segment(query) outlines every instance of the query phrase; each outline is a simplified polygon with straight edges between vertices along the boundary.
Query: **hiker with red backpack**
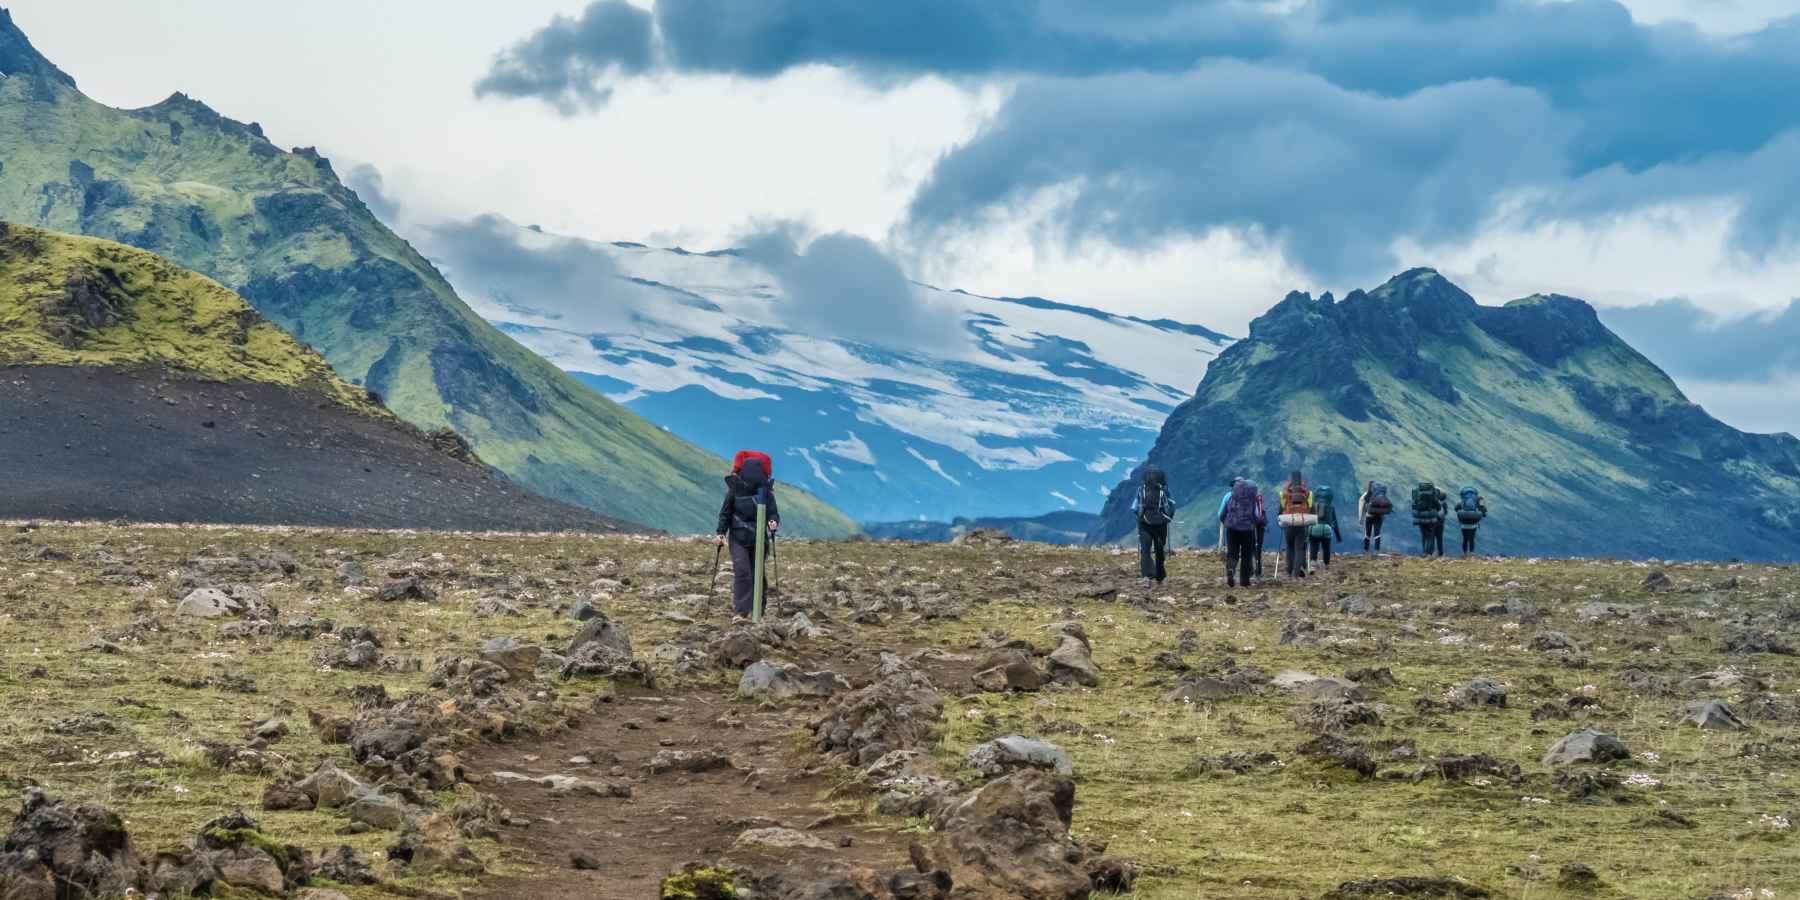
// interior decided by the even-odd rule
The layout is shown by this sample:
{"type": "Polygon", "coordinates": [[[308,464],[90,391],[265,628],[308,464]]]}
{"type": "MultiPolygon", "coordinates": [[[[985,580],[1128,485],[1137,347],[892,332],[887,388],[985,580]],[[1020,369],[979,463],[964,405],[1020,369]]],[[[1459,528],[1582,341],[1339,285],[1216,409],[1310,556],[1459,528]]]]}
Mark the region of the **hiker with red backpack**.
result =
{"type": "Polygon", "coordinates": [[[1386,484],[1370,480],[1358,502],[1358,516],[1363,525],[1365,555],[1379,555],[1381,550],[1381,541],[1385,518],[1393,512],[1393,504],[1388,495],[1390,490],[1386,484]]]}
{"type": "Polygon", "coordinates": [[[1289,480],[1278,493],[1280,508],[1278,523],[1284,530],[1287,573],[1289,577],[1307,577],[1306,563],[1307,543],[1311,527],[1318,523],[1318,517],[1313,510],[1314,499],[1300,470],[1294,470],[1289,480]]]}
{"type": "Polygon", "coordinates": [[[755,582],[761,569],[756,554],[759,547],[767,555],[779,526],[778,508],[773,490],[772,461],[767,454],[756,451],[741,451],[736,455],[731,472],[725,476],[726,493],[717,521],[717,544],[722,547],[729,545],[733,569],[733,612],[736,617],[748,619],[761,612],[756,608],[759,592],[755,582]],[[759,534],[759,518],[767,534],[759,534]]]}

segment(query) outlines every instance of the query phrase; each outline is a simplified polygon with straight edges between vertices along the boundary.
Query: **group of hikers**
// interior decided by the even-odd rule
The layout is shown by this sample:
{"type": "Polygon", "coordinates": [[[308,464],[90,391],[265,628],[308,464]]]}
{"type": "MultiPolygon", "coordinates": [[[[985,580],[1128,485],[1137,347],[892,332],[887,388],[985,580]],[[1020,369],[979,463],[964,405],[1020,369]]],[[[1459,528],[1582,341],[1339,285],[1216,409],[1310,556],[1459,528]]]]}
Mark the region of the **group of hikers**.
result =
{"type": "MultiPolygon", "coordinates": [[[[717,518],[716,542],[721,551],[729,546],[733,572],[733,613],[740,618],[759,617],[767,578],[765,563],[771,561],[780,519],[773,488],[771,457],[759,451],[738,452],[725,482],[725,496],[717,518]]],[[[1310,486],[1297,469],[1276,492],[1276,525],[1282,529],[1284,566],[1287,577],[1305,578],[1312,561],[1330,567],[1334,543],[1344,542],[1332,487],[1310,486]]],[[[1246,586],[1263,577],[1263,556],[1269,521],[1268,502],[1256,483],[1244,477],[1233,477],[1220,501],[1217,516],[1228,587],[1246,586]]],[[[1412,519],[1420,532],[1424,556],[1444,556],[1444,526],[1453,518],[1462,531],[1462,554],[1474,555],[1479,526],[1489,513],[1484,499],[1474,487],[1462,487],[1456,503],[1431,481],[1420,482],[1411,495],[1412,519]]],[[[1178,509],[1163,469],[1147,464],[1133,502],[1138,524],[1141,576],[1157,585],[1165,581],[1168,534],[1178,509]]],[[[1370,480],[1357,500],[1357,519],[1362,524],[1364,554],[1380,554],[1385,522],[1396,510],[1387,484],[1370,480]]]]}
{"type": "MultiPolygon", "coordinates": [[[[1284,566],[1287,577],[1307,578],[1310,563],[1332,564],[1333,543],[1344,542],[1332,488],[1308,485],[1302,472],[1296,469],[1276,493],[1276,525],[1282,529],[1284,566]]],[[[1219,549],[1224,559],[1228,587],[1245,586],[1263,577],[1263,558],[1269,515],[1265,496],[1256,483],[1240,476],[1232,478],[1218,506],[1219,549]]],[[[1465,558],[1475,554],[1477,533],[1488,512],[1484,498],[1475,487],[1463,487],[1453,505],[1450,496],[1431,481],[1423,481],[1411,492],[1412,521],[1420,532],[1424,557],[1444,556],[1444,529],[1452,518],[1462,530],[1462,553],[1465,558]]],[[[1165,581],[1168,531],[1177,510],[1169,490],[1166,473],[1154,465],[1145,466],[1133,506],[1138,522],[1141,576],[1156,585],[1165,581]]],[[[1357,500],[1357,519],[1362,525],[1364,554],[1379,555],[1386,519],[1396,511],[1387,484],[1369,480],[1357,500]]]]}

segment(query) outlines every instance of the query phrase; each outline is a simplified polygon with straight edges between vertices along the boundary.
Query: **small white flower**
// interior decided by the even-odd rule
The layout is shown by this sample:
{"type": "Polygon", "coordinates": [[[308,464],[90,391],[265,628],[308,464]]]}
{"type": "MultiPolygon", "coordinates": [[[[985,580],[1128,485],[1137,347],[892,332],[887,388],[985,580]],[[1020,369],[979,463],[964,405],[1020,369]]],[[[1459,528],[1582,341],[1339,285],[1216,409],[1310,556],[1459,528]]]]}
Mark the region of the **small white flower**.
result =
{"type": "Polygon", "coordinates": [[[1190,811],[1184,809],[1180,811],[1180,816],[1187,818],[1192,818],[1194,814],[1190,811]]]}
{"type": "Polygon", "coordinates": [[[1644,773],[1632,773],[1626,778],[1624,783],[1628,785],[1645,787],[1661,785],[1661,781],[1654,777],[1644,773]]]}
{"type": "Polygon", "coordinates": [[[1660,757],[1658,753],[1654,751],[1646,751],[1639,754],[1640,759],[1650,762],[1658,761],[1660,757]]]}
{"type": "Polygon", "coordinates": [[[1546,798],[1530,796],[1522,796],[1520,800],[1527,803],[1548,805],[1552,801],[1546,798]]]}

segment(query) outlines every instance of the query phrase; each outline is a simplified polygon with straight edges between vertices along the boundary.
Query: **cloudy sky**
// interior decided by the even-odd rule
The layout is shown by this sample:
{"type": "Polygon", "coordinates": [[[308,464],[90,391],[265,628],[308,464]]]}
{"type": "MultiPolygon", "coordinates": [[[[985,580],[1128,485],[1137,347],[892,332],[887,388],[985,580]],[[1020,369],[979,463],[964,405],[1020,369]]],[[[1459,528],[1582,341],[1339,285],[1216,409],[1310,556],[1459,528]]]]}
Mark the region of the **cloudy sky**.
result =
{"type": "Polygon", "coordinates": [[[412,236],[493,214],[572,236],[710,248],[778,235],[783,254],[822,234],[821,257],[839,248],[885,258],[917,279],[992,294],[1036,294],[1133,313],[1174,317],[1233,332],[1289,289],[1347,291],[1413,265],[1434,265],[1490,304],[1541,290],[1573,294],[1612,308],[1606,320],[1674,373],[1693,397],[1741,428],[1800,430],[1800,133],[1800,0],[695,0],[517,0],[447,5],[431,0],[322,0],[283,4],[214,0],[12,0],[13,15],[42,50],[102,102],[137,107],[181,89],[235,118],[260,121],[278,144],[318,146],[412,236]]]}

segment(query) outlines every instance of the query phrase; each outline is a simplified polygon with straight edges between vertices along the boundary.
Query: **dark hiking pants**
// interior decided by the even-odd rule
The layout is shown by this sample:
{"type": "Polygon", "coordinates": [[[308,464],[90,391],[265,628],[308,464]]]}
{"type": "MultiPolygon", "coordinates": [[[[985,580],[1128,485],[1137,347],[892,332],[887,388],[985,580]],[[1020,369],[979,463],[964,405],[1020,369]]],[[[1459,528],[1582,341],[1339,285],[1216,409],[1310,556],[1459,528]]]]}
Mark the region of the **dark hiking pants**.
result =
{"type": "Polygon", "coordinates": [[[1475,550],[1477,530],[1472,528],[1464,528],[1462,531],[1462,552],[1466,554],[1473,554],[1475,550]]]}
{"type": "Polygon", "coordinates": [[[1168,523],[1153,525],[1139,522],[1138,531],[1140,546],[1140,568],[1141,576],[1161,583],[1166,577],[1165,561],[1168,532],[1168,523]]]}
{"type": "Polygon", "coordinates": [[[728,540],[733,569],[733,613],[747,618],[753,614],[754,599],[753,592],[755,575],[754,564],[754,547],[743,544],[735,540],[728,540]]]}
{"type": "Polygon", "coordinates": [[[1365,520],[1364,525],[1365,530],[1364,547],[1365,552],[1370,552],[1372,543],[1374,552],[1379,553],[1383,527],[1384,517],[1372,516],[1365,520]]]}
{"type": "Polygon", "coordinates": [[[1260,579],[1263,575],[1263,555],[1266,544],[1266,534],[1267,528],[1265,524],[1258,524],[1255,529],[1254,566],[1254,575],[1260,579]]]}
{"type": "Polygon", "coordinates": [[[1332,549],[1330,537],[1309,537],[1309,560],[1320,560],[1321,553],[1323,556],[1323,563],[1329,567],[1331,561],[1332,549]]]}
{"type": "Polygon", "coordinates": [[[1423,549],[1422,555],[1426,557],[1443,556],[1443,523],[1423,523],[1419,525],[1421,533],[1423,549]]]}
{"type": "Polygon", "coordinates": [[[1287,562],[1287,574],[1291,577],[1303,576],[1306,571],[1306,550],[1309,526],[1284,527],[1287,562]]]}
{"type": "Polygon", "coordinates": [[[1259,555],[1255,546],[1255,532],[1248,530],[1227,530],[1226,574],[1229,580],[1240,586],[1248,586],[1253,573],[1253,556],[1259,555]]]}

